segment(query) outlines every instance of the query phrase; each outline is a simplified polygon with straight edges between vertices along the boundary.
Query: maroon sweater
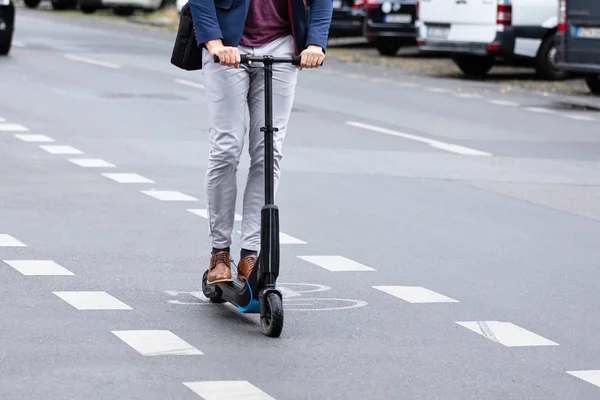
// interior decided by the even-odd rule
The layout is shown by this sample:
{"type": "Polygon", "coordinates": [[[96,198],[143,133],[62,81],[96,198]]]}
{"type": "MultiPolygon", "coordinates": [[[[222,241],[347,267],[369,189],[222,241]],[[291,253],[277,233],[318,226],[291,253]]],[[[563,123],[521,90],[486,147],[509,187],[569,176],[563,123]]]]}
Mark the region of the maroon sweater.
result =
{"type": "Polygon", "coordinates": [[[246,21],[244,32],[240,42],[241,45],[249,47],[258,47],[285,36],[292,34],[291,30],[288,5],[288,0],[251,0],[246,21]]]}

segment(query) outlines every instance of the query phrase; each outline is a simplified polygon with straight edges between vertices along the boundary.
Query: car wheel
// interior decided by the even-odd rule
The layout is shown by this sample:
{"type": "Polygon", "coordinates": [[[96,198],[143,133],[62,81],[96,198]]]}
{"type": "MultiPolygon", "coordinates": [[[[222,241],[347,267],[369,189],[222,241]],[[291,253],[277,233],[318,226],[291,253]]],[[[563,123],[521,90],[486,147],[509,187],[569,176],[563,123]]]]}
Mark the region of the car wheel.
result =
{"type": "Polygon", "coordinates": [[[25,3],[26,7],[34,9],[38,7],[39,3],[42,1],[40,0],[24,0],[24,5],[25,3]]]}
{"type": "Polygon", "coordinates": [[[555,43],[554,34],[544,40],[541,46],[536,59],[536,71],[539,77],[546,80],[564,80],[569,76],[569,72],[556,68],[556,58],[558,50],[555,43]]]}
{"type": "Polygon", "coordinates": [[[12,35],[13,37],[12,31],[5,31],[5,34],[0,34],[0,55],[4,56],[9,54],[11,48],[12,40],[12,35]]]}
{"type": "Polygon", "coordinates": [[[481,78],[485,77],[494,65],[494,57],[483,56],[463,55],[457,55],[452,58],[455,63],[464,74],[469,77],[481,78]]]}
{"type": "Polygon", "coordinates": [[[72,9],[76,8],[77,4],[77,1],[69,0],[52,0],[52,5],[53,9],[58,10],[65,10],[72,9]]]}
{"type": "Polygon", "coordinates": [[[398,42],[386,40],[377,40],[375,44],[375,46],[379,53],[384,56],[395,56],[402,45],[398,42]]]}
{"type": "Polygon", "coordinates": [[[600,94],[600,74],[587,74],[585,78],[586,83],[592,93],[596,94],[600,94]]]}
{"type": "Polygon", "coordinates": [[[114,14],[120,16],[130,16],[134,14],[135,10],[133,7],[123,7],[119,6],[121,7],[115,7],[113,11],[114,14]]]}

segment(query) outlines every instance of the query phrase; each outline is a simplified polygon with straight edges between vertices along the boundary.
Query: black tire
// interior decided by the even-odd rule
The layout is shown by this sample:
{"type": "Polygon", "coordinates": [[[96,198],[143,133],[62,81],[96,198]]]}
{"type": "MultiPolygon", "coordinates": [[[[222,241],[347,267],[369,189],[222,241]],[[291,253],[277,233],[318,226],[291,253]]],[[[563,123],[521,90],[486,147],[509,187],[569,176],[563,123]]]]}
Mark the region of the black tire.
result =
{"type": "Polygon", "coordinates": [[[538,76],[543,79],[552,81],[563,80],[569,77],[569,72],[556,68],[556,55],[558,50],[556,46],[554,34],[545,39],[540,47],[536,59],[535,68],[538,76]]]}
{"type": "Polygon", "coordinates": [[[12,40],[12,35],[13,37],[12,31],[8,32],[7,30],[3,35],[0,35],[0,54],[1,56],[5,56],[9,54],[11,48],[12,40]]]}
{"type": "Polygon", "coordinates": [[[390,40],[378,40],[375,42],[375,46],[379,53],[384,56],[389,56],[391,57],[396,55],[398,51],[401,47],[401,44],[396,41],[390,40]]]}
{"type": "Polygon", "coordinates": [[[118,16],[125,16],[127,17],[133,15],[135,11],[135,8],[131,7],[121,6],[119,6],[114,8],[113,13],[118,16]]]}
{"type": "Polygon", "coordinates": [[[587,74],[585,78],[586,83],[588,87],[593,94],[597,94],[600,95],[600,74],[587,74]]]}
{"type": "Polygon", "coordinates": [[[80,5],[80,10],[85,14],[90,14],[95,13],[98,9],[98,8],[92,5],[80,5]]]}
{"type": "Polygon", "coordinates": [[[52,0],[52,6],[54,10],[65,10],[72,9],[76,8],[77,4],[77,1],[69,0],[52,0]]]}
{"type": "Polygon", "coordinates": [[[27,8],[31,8],[33,9],[37,8],[41,1],[42,0],[24,0],[24,4],[25,4],[27,8]]]}
{"type": "Polygon", "coordinates": [[[463,73],[465,75],[468,77],[477,78],[484,78],[488,73],[494,65],[495,60],[494,57],[485,56],[463,55],[456,55],[452,58],[455,63],[463,73]]]}
{"type": "Polygon", "coordinates": [[[208,269],[204,274],[202,280],[202,290],[204,295],[209,298],[210,302],[220,304],[226,302],[222,297],[222,290],[215,285],[212,286],[210,292],[207,287],[207,283],[208,269]]]}
{"type": "Polygon", "coordinates": [[[282,300],[280,296],[277,293],[271,292],[261,298],[261,302],[265,302],[266,310],[266,315],[261,317],[261,326],[263,334],[270,337],[279,337],[283,329],[284,315],[282,300]]]}

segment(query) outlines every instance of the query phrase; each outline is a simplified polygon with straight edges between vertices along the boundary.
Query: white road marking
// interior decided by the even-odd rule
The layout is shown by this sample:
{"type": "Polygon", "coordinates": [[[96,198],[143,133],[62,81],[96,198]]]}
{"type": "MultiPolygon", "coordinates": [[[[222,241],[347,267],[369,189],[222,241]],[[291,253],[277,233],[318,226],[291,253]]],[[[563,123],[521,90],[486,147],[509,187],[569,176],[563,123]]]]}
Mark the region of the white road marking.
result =
{"type": "Polygon", "coordinates": [[[404,300],[410,303],[455,303],[459,301],[422,287],[400,286],[373,286],[373,288],[381,291],[404,300]]]}
{"type": "Polygon", "coordinates": [[[170,331],[162,330],[132,330],[130,331],[112,331],[112,333],[139,353],[144,356],[157,356],[180,355],[203,355],[203,353],[170,331]]]}
{"type": "Polygon", "coordinates": [[[30,130],[26,127],[22,125],[18,124],[4,123],[0,123],[0,132],[26,132],[30,130]]]}
{"type": "Polygon", "coordinates": [[[13,46],[21,48],[23,48],[27,47],[25,43],[20,41],[14,41],[12,42],[13,46]]]}
{"type": "Polygon", "coordinates": [[[502,106],[512,106],[514,107],[519,106],[519,103],[511,101],[503,100],[489,100],[489,103],[502,106]]]}
{"type": "Polygon", "coordinates": [[[393,81],[387,78],[372,78],[368,80],[374,83],[390,83],[393,81]]]}
{"type": "Polygon", "coordinates": [[[386,134],[420,142],[425,143],[432,147],[451,152],[463,155],[484,156],[492,156],[492,154],[462,146],[442,142],[435,140],[391,130],[366,124],[360,123],[361,122],[347,121],[347,125],[374,131],[379,133],[386,134]]]}
{"type": "MultiPolygon", "coordinates": [[[[188,211],[203,218],[208,219],[208,210],[206,209],[190,209],[186,210],[188,211]]],[[[234,219],[236,221],[242,221],[242,216],[236,213],[234,219]]]]}
{"type": "Polygon", "coordinates": [[[2,123],[6,122],[6,119],[5,119],[1,117],[0,118],[0,123],[2,123]]]}
{"type": "Polygon", "coordinates": [[[569,374],[587,382],[596,386],[600,387],[600,370],[583,370],[581,371],[565,371],[569,374]]]}
{"type": "Polygon", "coordinates": [[[8,234],[1,234],[0,232],[0,247],[27,247],[26,245],[12,236],[8,234]]]}
{"type": "Polygon", "coordinates": [[[69,292],[52,292],[57,296],[78,310],[132,310],[131,307],[105,292],[101,291],[73,291],[69,292]]]}
{"type": "Polygon", "coordinates": [[[276,400],[255,386],[246,381],[203,381],[201,382],[183,382],[183,384],[196,394],[206,400],[276,400]]]}
{"type": "Polygon", "coordinates": [[[419,87],[420,85],[415,83],[409,82],[395,82],[395,85],[402,87],[419,87]]]}
{"type": "Polygon", "coordinates": [[[594,121],[597,120],[593,117],[584,115],[576,114],[562,114],[562,116],[563,116],[570,119],[584,121],[594,121]]]}
{"type": "Polygon", "coordinates": [[[193,197],[177,191],[161,190],[146,190],[141,192],[156,199],[163,201],[197,201],[199,200],[193,197]]]}
{"type": "Polygon", "coordinates": [[[526,107],[525,110],[538,113],[554,113],[555,111],[549,109],[538,107],[526,107]]]}
{"type": "Polygon", "coordinates": [[[508,322],[492,321],[465,321],[456,323],[468,329],[493,341],[508,347],[539,346],[543,346],[558,345],[558,344],[518,326],[508,322]]]}
{"type": "Polygon", "coordinates": [[[80,159],[69,159],[70,162],[85,168],[113,168],[116,166],[101,159],[86,159],[82,158],[80,159]]]}
{"type": "Polygon", "coordinates": [[[55,140],[45,135],[41,134],[15,134],[14,136],[19,139],[25,142],[54,142],[55,140]]]}
{"type": "MultiPolygon", "coordinates": [[[[281,245],[302,244],[306,244],[308,243],[301,240],[281,232],[280,231],[279,237],[279,241],[281,245]]],[[[238,234],[241,234],[241,231],[237,231],[238,234]]]]}
{"type": "Polygon", "coordinates": [[[187,80],[183,79],[177,79],[174,81],[180,84],[192,87],[199,89],[205,89],[205,87],[203,84],[187,80]]]}
{"type": "Polygon", "coordinates": [[[477,99],[483,98],[482,97],[482,96],[478,94],[466,93],[457,93],[453,95],[460,98],[477,99]]]}
{"type": "Polygon", "coordinates": [[[22,274],[28,276],[46,276],[50,275],[71,276],[75,274],[51,260],[5,260],[4,262],[22,274]]]}
{"type": "Polygon", "coordinates": [[[110,68],[117,69],[121,67],[117,64],[112,63],[87,57],[79,55],[73,54],[67,54],[66,53],[65,58],[72,60],[86,63],[105,67],[110,68]]]}
{"type": "Polygon", "coordinates": [[[446,93],[450,91],[448,89],[433,87],[428,87],[424,89],[427,90],[425,91],[436,93],[446,93]]]}
{"type": "Polygon", "coordinates": [[[156,183],[152,180],[137,174],[133,173],[102,173],[103,176],[114,181],[118,183],[156,183]]]}
{"type": "Polygon", "coordinates": [[[40,145],[39,147],[49,153],[54,154],[83,154],[83,152],[77,149],[70,146],[58,145],[40,145]]]}
{"type": "Polygon", "coordinates": [[[372,268],[359,263],[349,259],[342,256],[297,256],[301,259],[316,265],[333,272],[362,271],[377,271],[372,268]]]}

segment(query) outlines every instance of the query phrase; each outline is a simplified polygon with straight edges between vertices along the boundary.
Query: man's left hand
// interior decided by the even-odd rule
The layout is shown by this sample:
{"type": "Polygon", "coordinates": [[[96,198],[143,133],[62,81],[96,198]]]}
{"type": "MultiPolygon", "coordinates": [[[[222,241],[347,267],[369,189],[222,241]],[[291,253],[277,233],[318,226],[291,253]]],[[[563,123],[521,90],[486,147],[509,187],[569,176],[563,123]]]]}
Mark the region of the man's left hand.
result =
{"type": "Polygon", "coordinates": [[[323,50],[320,46],[314,45],[310,45],[299,55],[301,56],[300,69],[307,68],[318,68],[322,63],[325,56],[323,50]]]}

